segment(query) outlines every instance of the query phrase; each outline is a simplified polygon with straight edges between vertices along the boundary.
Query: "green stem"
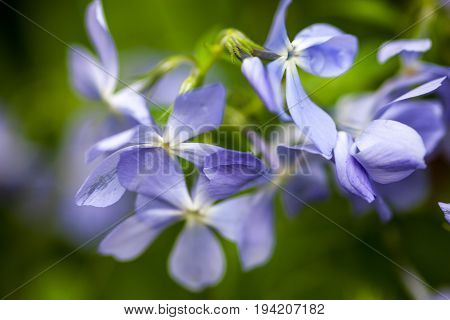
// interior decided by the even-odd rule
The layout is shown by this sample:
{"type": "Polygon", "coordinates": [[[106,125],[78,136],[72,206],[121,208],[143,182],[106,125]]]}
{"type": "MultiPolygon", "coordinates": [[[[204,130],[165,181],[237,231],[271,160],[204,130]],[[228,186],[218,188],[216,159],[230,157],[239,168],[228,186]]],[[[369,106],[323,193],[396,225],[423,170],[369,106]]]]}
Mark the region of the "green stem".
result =
{"type": "Polygon", "coordinates": [[[180,94],[184,93],[198,87],[202,85],[207,74],[213,66],[220,58],[224,50],[224,46],[220,43],[215,43],[211,48],[211,54],[205,64],[199,65],[197,62],[196,66],[192,70],[190,75],[186,79],[181,86],[179,93],[180,94]]]}
{"type": "Polygon", "coordinates": [[[216,42],[210,47],[210,55],[207,61],[203,63],[197,64],[197,68],[193,70],[191,74],[183,84],[180,90],[180,94],[202,85],[207,74],[216,62],[222,57],[225,50],[230,52],[232,59],[241,59],[245,57],[254,55],[263,57],[263,59],[275,59],[279,56],[268,53],[263,48],[254,42],[238,30],[230,28],[221,31],[216,42]]]}
{"type": "Polygon", "coordinates": [[[196,60],[192,57],[187,55],[175,55],[169,57],[162,60],[151,70],[147,74],[142,77],[145,82],[143,86],[140,91],[144,92],[148,90],[155,85],[156,82],[160,80],[163,76],[183,64],[191,64],[195,67],[197,64],[196,60]]]}
{"type": "Polygon", "coordinates": [[[196,86],[198,86],[202,85],[207,74],[216,62],[221,58],[222,54],[224,51],[224,46],[221,42],[216,44],[211,48],[211,55],[209,59],[206,64],[205,64],[199,69],[199,73],[198,73],[196,86]]]}
{"type": "Polygon", "coordinates": [[[428,36],[430,27],[433,21],[435,16],[434,12],[436,5],[436,1],[432,0],[422,0],[421,3],[422,1],[421,9],[418,18],[418,20],[422,22],[420,22],[418,28],[417,27],[416,37],[421,38],[426,37],[428,36]]]}

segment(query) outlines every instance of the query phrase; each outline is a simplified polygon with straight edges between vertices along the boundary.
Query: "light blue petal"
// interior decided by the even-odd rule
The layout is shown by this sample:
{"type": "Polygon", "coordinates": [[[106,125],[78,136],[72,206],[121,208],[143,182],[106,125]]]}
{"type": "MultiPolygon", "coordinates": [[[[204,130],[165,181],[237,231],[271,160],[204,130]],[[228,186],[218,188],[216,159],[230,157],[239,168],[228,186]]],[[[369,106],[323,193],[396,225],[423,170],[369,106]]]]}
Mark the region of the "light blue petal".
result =
{"type": "Polygon", "coordinates": [[[354,136],[358,135],[367,126],[368,126],[373,119],[373,114],[375,107],[375,95],[371,93],[366,93],[364,94],[346,95],[339,99],[335,108],[335,119],[338,126],[341,130],[351,133],[354,136]]]}
{"type": "Polygon", "coordinates": [[[390,120],[375,120],[366,128],[360,136],[356,138],[355,143],[352,148],[351,153],[365,169],[368,173],[371,179],[379,183],[384,184],[400,181],[408,176],[416,170],[426,168],[424,158],[426,151],[423,141],[419,134],[412,128],[399,122],[390,120]]]}
{"type": "Polygon", "coordinates": [[[188,222],[176,242],[173,250],[170,256],[169,265],[170,274],[175,280],[188,289],[192,291],[199,291],[209,286],[215,285],[222,279],[225,269],[225,258],[221,247],[215,235],[206,226],[192,222],[188,222]]]}
{"type": "Polygon", "coordinates": [[[244,75],[252,86],[255,91],[259,96],[268,109],[272,111],[277,109],[273,96],[273,94],[268,77],[268,73],[267,70],[260,59],[257,57],[251,57],[244,59],[241,66],[241,70],[244,75]]]}
{"type": "Polygon", "coordinates": [[[124,147],[134,145],[144,144],[148,146],[157,145],[158,142],[162,140],[162,139],[157,132],[153,127],[145,126],[136,126],[132,128],[116,134],[101,140],[88,149],[86,156],[86,161],[90,162],[94,160],[98,157],[109,153],[114,152],[124,147]]]}
{"type": "Polygon", "coordinates": [[[121,114],[129,116],[134,119],[139,123],[144,125],[153,126],[154,122],[149,112],[147,105],[147,101],[144,95],[138,92],[135,86],[131,85],[124,88],[118,92],[113,95],[109,100],[110,105],[121,114]]]}
{"type": "Polygon", "coordinates": [[[177,220],[176,216],[160,211],[161,212],[153,212],[153,216],[143,220],[140,216],[135,215],[128,218],[113,229],[101,242],[98,249],[101,254],[106,255],[111,255],[116,259],[122,261],[128,261],[137,258],[153,241],[162,231],[177,220]]]}
{"type": "Polygon", "coordinates": [[[257,209],[255,207],[251,208],[251,204],[248,196],[241,196],[226,200],[225,200],[211,207],[207,212],[206,219],[206,223],[216,229],[226,238],[234,242],[238,242],[243,235],[243,224],[251,210],[257,209]]]}
{"type": "Polygon", "coordinates": [[[345,34],[341,30],[331,25],[323,23],[318,23],[310,26],[304,29],[297,34],[294,39],[293,44],[295,45],[295,49],[299,50],[303,50],[314,46],[323,44],[335,37],[341,36],[345,34]]]}
{"type": "Polygon", "coordinates": [[[406,39],[402,40],[390,41],[381,45],[377,55],[379,63],[383,63],[392,57],[399,54],[416,54],[416,58],[418,58],[419,54],[429,50],[431,47],[431,41],[428,39],[406,39]]]}
{"type": "Polygon", "coordinates": [[[382,88],[382,90],[391,88],[391,91],[387,91],[382,94],[377,94],[377,101],[381,101],[379,99],[391,97],[393,93],[398,91],[403,92],[411,85],[420,84],[419,86],[413,89],[406,92],[399,97],[395,98],[391,98],[389,102],[379,105],[377,105],[377,108],[374,114],[374,119],[378,118],[382,113],[392,105],[396,103],[417,97],[431,93],[436,90],[442,88],[442,85],[447,78],[446,76],[442,77],[423,83],[423,80],[428,79],[428,76],[421,77],[414,77],[414,79],[403,79],[401,78],[393,83],[389,84],[382,88]]]}
{"type": "Polygon", "coordinates": [[[114,152],[128,145],[132,141],[135,136],[138,130],[137,126],[133,128],[129,129],[111,136],[103,139],[99,141],[91,147],[90,147],[86,153],[86,162],[90,162],[96,159],[100,156],[112,152],[114,152]]]}
{"type": "Polygon", "coordinates": [[[181,210],[161,197],[153,196],[154,197],[149,197],[145,195],[141,194],[137,194],[135,200],[135,206],[134,206],[136,214],[139,215],[141,220],[144,220],[147,215],[151,217],[155,215],[159,217],[159,212],[165,213],[167,215],[179,215],[181,212],[181,210]]]}
{"type": "Polygon", "coordinates": [[[346,34],[337,28],[327,24],[315,24],[299,32],[292,43],[295,49],[301,51],[300,57],[296,58],[296,63],[303,69],[309,73],[323,77],[335,77],[349,70],[353,63],[357,53],[358,47],[358,42],[356,37],[352,35],[346,34]]]}
{"type": "MultiPolygon", "coordinates": [[[[283,145],[279,145],[277,148],[277,152],[279,156],[281,165],[279,166],[282,167],[286,164],[290,163],[294,163],[304,156],[304,152],[308,153],[312,155],[318,155],[324,157],[320,150],[317,147],[317,146],[309,142],[305,142],[307,143],[302,143],[298,145],[293,145],[289,146],[283,145]]],[[[324,158],[328,160],[328,158],[324,158]]]]}
{"type": "Polygon", "coordinates": [[[259,58],[255,57],[245,58],[242,64],[241,69],[244,75],[260,98],[269,110],[273,113],[279,115],[282,120],[289,120],[290,118],[283,109],[283,101],[281,83],[284,72],[284,60],[281,58],[274,61],[268,64],[267,69],[263,64],[259,58]]]}
{"type": "Polygon", "coordinates": [[[266,69],[259,58],[253,57],[244,59],[241,66],[242,72],[269,111],[276,114],[284,121],[288,121],[290,118],[284,110],[284,105],[282,93],[281,82],[284,72],[284,62],[283,58],[278,59],[269,63],[266,69]]]}
{"type": "Polygon", "coordinates": [[[269,108],[270,111],[277,114],[282,121],[291,121],[291,117],[288,115],[284,109],[284,102],[282,84],[282,79],[285,72],[286,66],[286,60],[282,57],[267,64],[267,69],[268,77],[274,100],[275,104],[272,109],[269,108]]]}
{"type": "Polygon", "coordinates": [[[269,173],[269,169],[257,158],[250,153],[247,153],[224,149],[213,154],[205,158],[205,162],[203,172],[210,181],[208,193],[216,199],[223,199],[245,189],[261,184],[268,183],[264,176],[269,173]]]}
{"type": "Polygon", "coordinates": [[[447,78],[447,76],[445,76],[430,81],[423,84],[413,89],[392,101],[390,104],[413,98],[420,96],[425,95],[434,91],[439,88],[442,84],[447,78]]]}
{"type": "Polygon", "coordinates": [[[75,89],[82,95],[93,100],[100,100],[102,97],[102,85],[103,75],[101,69],[99,68],[100,64],[91,54],[81,47],[73,47],[69,54],[69,63],[71,82],[75,89]]]}
{"type": "Polygon", "coordinates": [[[406,93],[412,89],[409,88],[419,86],[425,83],[437,78],[437,76],[432,75],[429,73],[422,72],[420,71],[413,75],[408,75],[400,74],[394,77],[389,79],[383,83],[381,87],[375,92],[375,97],[377,108],[381,108],[387,104],[391,103],[395,99],[406,93]]]}
{"type": "Polygon", "coordinates": [[[300,82],[299,76],[295,66],[296,65],[290,64],[287,69],[286,90],[286,97],[289,110],[294,122],[311,143],[314,144],[325,158],[330,159],[332,155],[332,150],[336,144],[337,132],[335,124],[332,118],[327,113],[312,102],[305,92],[300,82]]]}
{"type": "Polygon", "coordinates": [[[214,153],[225,149],[221,147],[203,143],[191,143],[182,143],[173,147],[171,150],[179,156],[195,164],[199,168],[203,168],[205,159],[208,156],[214,153]]]}
{"type": "Polygon", "coordinates": [[[281,0],[275,14],[269,34],[264,45],[265,48],[271,51],[280,55],[284,54],[290,43],[286,29],[285,25],[286,11],[292,0],[281,0]]]}
{"type": "Polygon", "coordinates": [[[334,150],[334,158],[336,169],[336,176],[341,186],[347,191],[361,198],[370,203],[375,199],[375,193],[372,187],[369,177],[363,167],[354,159],[350,153],[351,146],[353,141],[347,132],[339,132],[336,147],[334,150]]]}
{"type": "Polygon", "coordinates": [[[180,209],[192,208],[192,201],[187,189],[183,172],[177,160],[168,155],[166,151],[161,148],[146,148],[138,147],[122,153],[121,158],[117,167],[117,174],[121,184],[127,189],[144,195],[151,198],[156,197],[163,199],[180,209]]]}
{"type": "Polygon", "coordinates": [[[207,85],[198,89],[191,91],[177,97],[174,104],[174,110],[168,121],[164,135],[165,141],[174,144],[183,142],[202,133],[216,129],[222,122],[225,104],[225,98],[226,94],[225,89],[222,84],[215,84],[211,85],[207,85]]]}
{"type": "Polygon", "coordinates": [[[259,192],[255,194],[242,196],[239,201],[241,201],[241,212],[245,215],[246,219],[242,227],[242,235],[238,243],[239,252],[244,270],[248,270],[264,264],[269,260],[272,255],[275,241],[274,228],[273,195],[273,190],[266,192],[259,192]]]}
{"type": "Polygon", "coordinates": [[[90,38],[95,47],[100,58],[101,63],[104,70],[103,75],[104,77],[102,87],[102,91],[106,94],[112,93],[116,85],[118,76],[118,62],[117,53],[114,42],[109,32],[105,19],[101,1],[99,0],[95,0],[87,7],[86,20],[86,24],[90,38]]]}
{"type": "Polygon", "coordinates": [[[102,161],[93,171],[88,177],[77,193],[75,198],[78,206],[85,205],[97,207],[107,207],[117,202],[122,197],[126,190],[119,181],[117,174],[117,169],[122,153],[133,150],[134,146],[133,147],[125,148],[114,153],[102,161]]]}
{"type": "Polygon", "coordinates": [[[301,171],[308,173],[310,169],[310,161],[314,160],[322,160],[322,154],[316,149],[314,145],[306,144],[301,144],[292,146],[278,145],[276,149],[277,151],[279,162],[279,167],[275,167],[271,168],[273,173],[276,174],[286,172],[287,169],[290,174],[301,171]],[[320,156],[320,158],[315,156],[316,155],[320,156]]]}
{"type": "Polygon", "coordinates": [[[305,204],[326,199],[329,195],[329,190],[327,177],[325,169],[322,162],[309,158],[309,172],[298,172],[289,178],[281,194],[284,207],[289,216],[294,216],[298,214],[305,204]]]}
{"type": "Polygon", "coordinates": [[[442,105],[437,101],[419,100],[421,101],[405,101],[397,103],[388,108],[379,118],[397,121],[409,126],[419,133],[423,140],[428,154],[434,151],[434,150],[445,134],[446,130],[443,120],[444,115],[442,105]]]}
{"type": "Polygon", "coordinates": [[[178,67],[162,76],[151,88],[149,93],[151,105],[161,108],[161,106],[169,106],[173,104],[177,96],[181,86],[184,81],[190,74],[192,65],[187,63],[178,67]]]}
{"type": "Polygon", "coordinates": [[[204,208],[208,207],[217,200],[214,196],[210,194],[209,189],[210,180],[201,172],[198,176],[193,186],[191,191],[192,197],[194,203],[194,207],[199,208],[204,208]]]}
{"type": "Polygon", "coordinates": [[[382,185],[377,183],[376,188],[379,194],[393,207],[398,211],[405,212],[410,211],[422,204],[428,198],[430,187],[430,182],[428,178],[428,172],[424,171],[416,171],[408,177],[398,182],[382,185]]]}

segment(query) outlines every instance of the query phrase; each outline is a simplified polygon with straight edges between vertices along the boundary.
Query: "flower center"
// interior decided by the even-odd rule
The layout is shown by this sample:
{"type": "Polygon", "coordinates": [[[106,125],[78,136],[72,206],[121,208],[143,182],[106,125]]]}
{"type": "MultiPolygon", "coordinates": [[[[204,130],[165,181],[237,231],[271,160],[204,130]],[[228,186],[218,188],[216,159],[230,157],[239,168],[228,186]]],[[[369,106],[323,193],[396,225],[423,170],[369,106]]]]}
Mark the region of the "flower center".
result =
{"type": "Polygon", "coordinates": [[[293,57],[295,56],[295,52],[292,50],[290,50],[288,51],[287,60],[289,60],[293,57]]]}
{"type": "Polygon", "coordinates": [[[404,67],[403,72],[406,76],[413,76],[417,74],[418,72],[418,68],[414,65],[408,65],[404,67]]]}
{"type": "Polygon", "coordinates": [[[289,60],[296,57],[300,56],[301,51],[297,49],[296,48],[293,44],[291,44],[288,49],[287,54],[286,60],[289,60]]]}
{"type": "Polygon", "coordinates": [[[273,181],[275,184],[280,185],[285,185],[285,184],[289,178],[293,173],[294,171],[292,167],[286,166],[279,172],[277,174],[273,181]]]}
{"type": "Polygon", "coordinates": [[[161,142],[160,147],[166,151],[169,155],[172,155],[176,154],[176,144],[175,146],[169,142],[161,142]]]}
{"type": "Polygon", "coordinates": [[[201,222],[204,220],[204,216],[201,212],[200,210],[193,210],[188,209],[184,211],[184,214],[187,220],[192,220],[196,221],[201,222]]]}
{"type": "Polygon", "coordinates": [[[167,152],[170,152],[171,148],[172,150],[170,143],[166,142],[162,142],[161,144],[161,148],[165,149],[167,152]]]}

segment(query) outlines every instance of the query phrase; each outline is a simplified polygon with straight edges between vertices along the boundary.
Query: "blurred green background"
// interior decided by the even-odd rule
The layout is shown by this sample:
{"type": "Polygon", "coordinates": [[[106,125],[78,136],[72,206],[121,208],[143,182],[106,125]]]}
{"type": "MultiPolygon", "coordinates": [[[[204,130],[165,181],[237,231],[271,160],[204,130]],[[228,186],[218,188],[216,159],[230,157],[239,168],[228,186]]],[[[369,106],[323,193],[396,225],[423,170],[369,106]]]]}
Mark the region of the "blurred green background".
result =
{"type": "MultiPolygon", "coordinates": [[[[66,131],[80,110],[99,110],[101,106],[85,101],[70,88],[67,63],[68,44],[80,43],[90,47],[84,28],[84,12],[89,0],[54,1],[4,0],[22,14],[10,9],[0,0],[0,113],[13,119],[18,133],[33,146],[33,157],[39,158],[40,163],[34,174],[29,174],[24,187],[0,192],[0,296],[12,299],[186,299],[190,298],[223,299],[392,299],[417,297],[411,287],[423,286],[392,263],[310,209],[306,209],[295,220],[287,219],[277,202],[277,243],[273,257],[267,265],[246,273],[241,271],[235,246],[224,242],[227,258],[227,272],[222,282],[217,286],[196,294],[186,291],[169,278],[166,265],[170,250],[181,226],[177,225],[164,232],[139,259],[128,263],[119,263],[95,253],[95,242],[73,253],[80,243],[69,239],[55,221],[60,213],[54,202],[54,190],[60,186],[51,177],[38,184],[42,171],[55,169],[66,131]],[[50,202],[40,206],[29,200],[30,194],[42,202],[50,202]],[[30,192],[27,187],[37,184],[30,192]]],[[[379,45],[402,32],[401,37],[427,36],[433,40],[433,48],[425,54],[424,60],[450,66],[450,31],[449,12],[444,7],[422,22],[416,23],[432,8],[441,4],[430,0],[324,0],[306,1],[296,0],[288,11],[287,26],[291,36],[308,25],[320,22],[330,23],[358,37],[360,45],[357,63],[349,72],[319,90],[312,98],[320,105],[331,107],[342,94],[374,90],[385,80],[395,74],[399,66],[395,59],[382,66],[378,65],[375,52],[379,45]]],[[[131,1],[103,0],[105,15],[119,51],[122,72],[137,53],[147,52],[162,57],[177,53],[192,53],[195,48],[205,46],[201,39],[212,30],[233,27],[242,31],[258,43],[263,44],[278,2],[271,0],[135,0],[131,1]]],[[[390,223],[382,224],[375,212],[359,217],[352,214],[348,201],[334,192],[330,200],[313,206],[356,236],[420,277],[434,288],[450,288],[450,230],[436,204],[450,197],[449,168],[445,160],[439,158],[430,163],[431,181],[429,200],[414,211],[396,215],[390,223]]],[[[228,88],[230,105],[242,109],[251,103],[256,110],[247,121],[259,124],[271,118],[241,75],[239,66],[222,60],[214,71],[228,88]]],[[[310,93],[329,80],[302,74],[303,84],[310,93]]],[[[0,157],[6,157],[10,150],[0,150],[0,157]]],[[[235,123],[229,114],[225,122],[235,123]]]]}

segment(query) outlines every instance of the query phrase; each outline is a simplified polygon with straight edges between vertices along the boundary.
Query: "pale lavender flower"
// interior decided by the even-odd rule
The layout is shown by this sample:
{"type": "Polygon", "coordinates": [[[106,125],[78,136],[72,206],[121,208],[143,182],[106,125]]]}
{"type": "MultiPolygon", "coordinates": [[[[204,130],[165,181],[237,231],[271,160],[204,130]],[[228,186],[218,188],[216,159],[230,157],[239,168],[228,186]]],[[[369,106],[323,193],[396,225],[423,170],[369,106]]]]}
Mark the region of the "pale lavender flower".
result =
{"type": "Polygon", "coordinates": [[[343,131],[338,132],[338,141],[334,150],[334,159],[338,181],[345,190],[363,199],[369,203],[374,202],[382,218],[387,220],[391,215],[391,211],[382,197],[384,186],[402,181],[409,176],[416,170],[425,168],[424,156],[433,150],[443,136],[444,130],[442,119],[442,107],[438,102],[422,101],[408,101],[412,98],[434,91],[441,85],[445,77],[425,83],[382,106],[377,105],[377,94],[348,98],[338,103],[337,112],[337,120],[343,131]]]}
{"type": "Polygon", "coordinates": [[[288,37],[284,22],[287,8],[292,0],[282,0],[275,15],[269,35],[264,46],[269,51],[279,57],[265,67],[259,58],[255,57],[247,58],[242,62],[242,71],[248,80],[270,111],[276,113],[283,120],[288,121],[293,120],[303,133],[307,133],[310,141],[325,158],[331,159],[337,136],[335,123],[327,113],[311,101],[302,87],[297,69],[298,67],[312,74],[324,77],[335,77],[347,71],[353,63],[357,50],[357,39],[328,24],[315,24],[299,32],[291,43],[288,37]],[[285,112],[282,91],[282,78],[286,71],[286,100],[289,113],[285,112]]]}
{"type": "MultiPolygon", "coordinates": [[[[118,201],[127,190],[139,192],[142,187],[137,181],[140,157],[156,148],[163,150],[173,156],[178,156],[186,159],[201,167],[205,156],[222,149],[217,146],[201,143],[185,142],[188,140],[204,132],[215,129],[221,124],[225,105],[225,88],[220,84],[206,86],[186,93],[177,97],[173,111],[163,132],[157,125],[149,126],[140,125],[102,140],[93,146],[87,153],[87,159],[92,160],[101,155],[109,155],[94,169],[78,192],[76,198],[78,205],[89,205],[99,207],[106,207],[118,201]],[[134,166],[134,170],[129,170],[130,166],[134,166]]],[[[162,172],[155,172],[155,175],[162,174],[162,172]]],[[[152,183],[150,178],[148,183],[152,183]]]]}
{"type": "Polygon", "coordinates": [[[191,192],[188,191],[179,163],[161,148],[153,148],[148,151],[146,159],[148,165],[154,166],[156,162],[167,169],[164,175],[141,174],[137,177],[142,183],[136,203],[136,214],[130,217],[118,225],[101,243],[99,249],[100,253],[112,256],[121,261],[127,261],[138,257],[154,240],[162,231],[178,221],[187,221],[175,244],[169,259],[169,271],[172,278],[189,290],[198,291],[218,283],[223,276],[226,266],[225,257],[220,244],[213,230],[217,231],[224,237],[231,241],[235,241],[240,238],[243,213],[242,207],[236,202],[238,198],[217,203],[215,198],[211,197],[208,191],[209,180],[200,174],[191,192]]]}
{"type": "Polygon", "coordinates": [[[94,0],[89,4],[86,14],[86,25],[89,37],[100,59],[98,59],[82,47],[78,46],[71,48],[69,60],[71,77],[73,85],[79,93],[88,98],[94,100],[102,100],[112,109],[124,115],[129,116],[144,125],[151,125],[151,119],[146,104],[146,100],[144,96],[138,92],[142,84],[138,82],[117,91],[119,71],[118,56],[114,41],[109,32],[104,15],[101,0],[94,0]]]}

